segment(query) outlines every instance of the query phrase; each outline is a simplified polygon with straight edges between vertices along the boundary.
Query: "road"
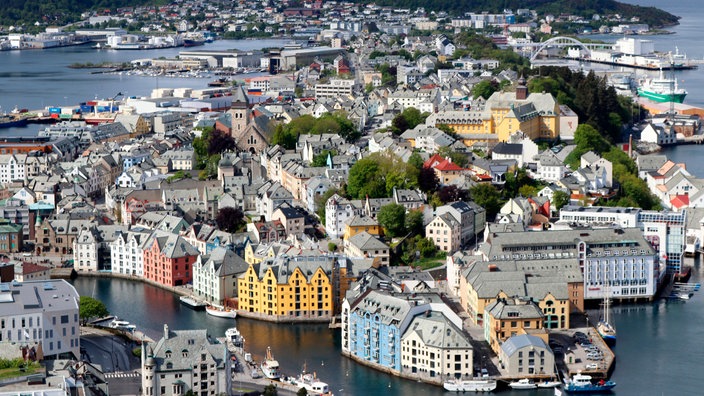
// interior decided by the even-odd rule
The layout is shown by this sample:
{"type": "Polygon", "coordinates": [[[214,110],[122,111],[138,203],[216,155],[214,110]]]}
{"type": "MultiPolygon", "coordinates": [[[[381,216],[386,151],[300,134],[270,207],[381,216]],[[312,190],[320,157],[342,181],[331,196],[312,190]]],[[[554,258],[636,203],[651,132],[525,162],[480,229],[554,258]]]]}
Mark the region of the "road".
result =
{"type": "Polygon", "coordinates": [[[128,371],[140,368],[140,360],[132,354],[132,343],[127,342],[121,338],[113,335],[108,335],[92,333],[86,333],[81,335],[81,346],[84,348],[90,362],[101,366],[106,374],[107,373],[118,371],[128,371]]]}

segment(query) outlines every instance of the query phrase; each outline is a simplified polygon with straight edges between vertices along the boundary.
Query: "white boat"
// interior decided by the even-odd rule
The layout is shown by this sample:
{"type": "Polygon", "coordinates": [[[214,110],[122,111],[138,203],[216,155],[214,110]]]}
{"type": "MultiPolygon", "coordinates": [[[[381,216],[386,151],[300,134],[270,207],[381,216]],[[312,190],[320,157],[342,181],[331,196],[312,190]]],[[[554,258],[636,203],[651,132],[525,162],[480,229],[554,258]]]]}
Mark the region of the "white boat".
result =
{"type": "Polygon", "coordinates": [[[608,343],[614,344],[617,337],[615,328],[611,320],[610,315],[610,307],[609,288],[607,287],[605,292],[603,306],[604,304],[604,315],[602,319],[597,326],[597,331],[602,338],[608,343]]]}
{"type": "Polygon", "coordinates": [[[209,305],[205,309],[207,314],[217,317],[226,318],[236,318],[236,311],[228,308],[221,307],[209,305]]]}
{"type": "Polygon", "coordinates": [[[537,387],[540,388],[555,388],[563,384],[559,381],[547,381],[547,380],[537,384],[537,387]]]}
{"type": "Polygon", "coordinates": [[[114,329],[128,331],[133,331],[136,329],[136,325],[131,324],[127,321],[121,320],[119,320],[116,316],[109,325],[109,327],[114,329]]]}
{"type": "Polygon", "coordinates": [[[280,379],[279,365],[278,361],[275,360],[271,352],[271,348],[267,347],[266,355],[260,366],[262,372],[265,377],[271,379],[280,379]]]}
{"type": "Polygon", "coordinates": [[[191,297],[187,296],[182,296],[179,298],[180,302],[189,307],[195,310],[203,310],[206,306],[207,304],[201,301],[198,301],[191,297]]]}
{"type": "Polygon", "coordinates": [[[451,392],[490,392],[496,389],[497,385],[496,381],[492,379],[482,379],[464,380],[452,379],[454,380],[449,380],[443,383],[444,389],[451,392]]]}
{"type": "Polygon", "coordinates": [[[244,345],[244,338],[236,327],[234,327],[226,330],[225,335],[227,338],[234,346],[241,347],[244,345]]]}
{"type": "Polygon", "coordinates": [[[523,378],[525,379],[520,379],[520,380],[509,383],[509,387],[516,390],[524,390],[535,389],[538,387],[537,386],[532,380],[523,378]]]}
{"type": "Polygon", "coordinates": [[[306,366],[304,363],[304,367],[302,373],[297,377],[293,378],[289,378],[289,381],[292,385],[305,388],[309,394],[314,395],[327,395],[331,394],[328,384],[324,382],[320,381],[315,373],[308,373],[306,370],[306,366]]]}

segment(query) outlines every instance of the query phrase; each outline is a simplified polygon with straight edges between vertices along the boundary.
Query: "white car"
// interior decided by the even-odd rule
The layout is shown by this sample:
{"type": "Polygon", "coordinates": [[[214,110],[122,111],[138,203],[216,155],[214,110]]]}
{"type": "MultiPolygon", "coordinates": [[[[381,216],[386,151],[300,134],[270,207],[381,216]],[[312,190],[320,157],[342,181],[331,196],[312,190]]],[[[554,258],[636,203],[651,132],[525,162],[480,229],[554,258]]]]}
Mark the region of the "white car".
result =
{"type": "Polygon", "coordinates": [[[590,363],[585,366],[586,370],[597,370],[599,366],[595,363],[590,363]]]}

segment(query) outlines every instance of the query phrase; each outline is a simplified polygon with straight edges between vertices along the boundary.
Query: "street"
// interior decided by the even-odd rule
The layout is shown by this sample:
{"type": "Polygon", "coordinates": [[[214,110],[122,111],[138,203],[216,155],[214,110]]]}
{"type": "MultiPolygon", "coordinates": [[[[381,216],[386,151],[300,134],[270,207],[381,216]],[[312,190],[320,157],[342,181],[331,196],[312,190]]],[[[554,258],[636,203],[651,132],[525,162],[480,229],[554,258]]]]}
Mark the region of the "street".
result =
{"type": "Polygon", "coordinates": [[[90,330],[81,335],[81,346],[87,356],[87,360],[92,363],[100,365],[105,373],[120,371],[128,371],[140,368],[140,359],[132,354],[131,349],[137,346],[130,343],[115,335],[97,334],[90,330]]]}

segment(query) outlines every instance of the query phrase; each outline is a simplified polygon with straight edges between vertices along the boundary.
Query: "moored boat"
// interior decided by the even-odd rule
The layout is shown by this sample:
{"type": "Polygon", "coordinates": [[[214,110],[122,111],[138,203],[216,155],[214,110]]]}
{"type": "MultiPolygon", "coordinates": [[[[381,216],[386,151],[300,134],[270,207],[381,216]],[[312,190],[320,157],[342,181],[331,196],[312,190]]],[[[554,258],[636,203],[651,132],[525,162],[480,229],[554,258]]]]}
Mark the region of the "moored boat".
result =
{"type": "Polygon", "coordinates": [[[205,306],[206,313],[212,316],[224,318],[236,318],[236,311],[228,308],[215,306],[211,305],[205,306]]]}
{"type": "Polygon", "coordinates": [[[446,381],[442,384],[444,389],[451,392],[490,392],[496,389],[497,385],[496,380],[483,378],[484,379],[463,380],[455,379],[446,381]]]}
{"type": "Polygon", "coordinates": [[[607,344],[612,344],[616,343],[617,335],[615,327],[612,322],[610,315],[610,307],[609,288],[607,287],[604,298],[603,307],[604,305],[604,314],[602,320],[599,321],[596,328],[598,333],[607,344]]]}
{"type": "Polygon", "coordinates": [[[328,384],[319,380],[317,377],[316,373],[307,373],[305,363],[302,373],[297,377],[288,379],[291,384],[298,387],[302,387],[307,390],[308,394],[315,395],[331,395],[328,384]]]}
{"type": "Polygon", "coordinates": [[[262,372],[265,377],[271,379],[280,379],[279,365],[278,361],[274,359],[271,351],[271,347],[267,347],[266,355],[260,366],[262,372]]]}
{"type": "Polygon", "coordinates": [[[616,386],[616,382],[601,380],[595,384],[592,381],[592,376],[581,374],[575,374],[567,384],[564,389],[569,393],[595,393],[608,392],[616,386]]]}
{"type": "Polygon", "coordinates": [[[547,381],[539,382],[537,385],[538,388],[555,388],[563,384],[562,383],[562,382],[554,380],[552,381],[545,380],[547,381]]]}
{"type": "Polygon", "coordinates": [[[642,82],[640,87],[638,87],[637,92],[639,96],[647,98],[656,102],[671,102],[682,103],[688,92],[683,88],[678,87],[677,80],[673,77],[666,78],[661,68],[659,78],[648,79],[642,82]]]}
{"type": "Polygon", "coordinates": [[[109,325],[109,327],[114,329],[132,332],[136,329],[136,325],[130,324],[130,322],[122,320],[119,320],[116,316],[109,325]]]}
{"type": "Polygon", "coordinates": [[[525,379],[520,379],[520,380],[509,383],[509,387],[516,390],[524,390],[535,389],[537,388],[537,384],[533,381],[529,379],[523,378],[525,379]]]}
{"type": "Polygon", "coordinates": [[[0,128],[24,127],[28,124],[27,118],[14,115],[0,115],[0,128]]]}
{"type": "Polygon", "coordinates": [[[226,330],[225,335],[228,341],[230,341],[234,346],[238,347],[242,347],[244,344],[244,338],[236,327],[234,327],[226,330]]]}
{"type": "Polygon", "coordinates": [[[181,303],[189,307],[194,310],[204,310],[207,304],[203,302],[195,300],[194,298],[187,296],[182,296],[179,298],[181,303]]]}

